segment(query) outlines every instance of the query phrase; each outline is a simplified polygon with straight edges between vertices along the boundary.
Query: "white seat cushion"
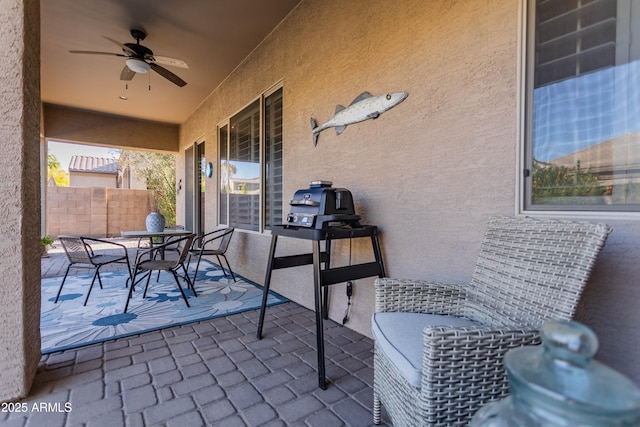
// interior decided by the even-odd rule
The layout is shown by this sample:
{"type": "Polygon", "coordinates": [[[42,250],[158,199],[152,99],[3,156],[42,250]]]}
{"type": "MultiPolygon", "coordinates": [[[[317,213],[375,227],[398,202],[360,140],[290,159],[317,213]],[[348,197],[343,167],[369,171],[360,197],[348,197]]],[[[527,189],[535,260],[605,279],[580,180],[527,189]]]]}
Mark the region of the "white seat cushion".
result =
{"type": "Polygon", "coordinates": [[[373,313],[372,322],[372,333],[379,348],[402,376],[413,386],[419,388],[421,384],[421,369],[423,349],[423,341],[422,330],[428,326],[477,326],[477,323],[467,319],[452,316],[415,313],[391,312],[373,313]]]}

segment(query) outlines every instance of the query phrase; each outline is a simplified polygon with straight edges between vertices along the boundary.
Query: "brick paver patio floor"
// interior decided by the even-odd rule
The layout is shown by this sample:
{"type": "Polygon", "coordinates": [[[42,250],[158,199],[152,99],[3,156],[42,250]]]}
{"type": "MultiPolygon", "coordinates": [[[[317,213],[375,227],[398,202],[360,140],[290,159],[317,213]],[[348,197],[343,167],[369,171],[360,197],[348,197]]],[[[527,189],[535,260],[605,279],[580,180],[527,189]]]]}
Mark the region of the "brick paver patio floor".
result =
{"type": "MultiPolygon", "coordinates": [[[[256,339],[258,310],[51,354],[42,357],[30,395],[13,406],[13,411],[0,412],[0,425],[8,426],[168,426],[224,426],[372,426],[373,340],[331,321],[325,321],[325,348],[328,385],[326,390],[319,389],[317,384],[314,312],[292,302],[268,308],[263,340],[256,339]]],[[[63,275],[67,265],[63,252],[58,249],[42,260],[42,276],[63,275]]]]}

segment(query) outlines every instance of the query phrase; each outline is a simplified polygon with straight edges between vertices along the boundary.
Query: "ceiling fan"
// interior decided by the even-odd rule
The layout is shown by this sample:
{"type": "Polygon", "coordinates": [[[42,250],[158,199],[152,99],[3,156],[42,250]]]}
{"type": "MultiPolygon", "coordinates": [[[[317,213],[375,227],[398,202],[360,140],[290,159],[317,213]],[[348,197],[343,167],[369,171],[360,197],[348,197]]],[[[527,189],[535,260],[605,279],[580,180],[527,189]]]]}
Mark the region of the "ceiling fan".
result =
{"type": "Polygon", "coordinates": [[[121,43],[104,35],[103,37],[120,47],[124,53],[101,52],[95,51],[84,51],[70,50],[69,53],[80,54],[93,54],[118,56],[127,58],[126,64],[121,73],[120,80],[129,81],[134,77],[136,73],[147,73],[150,68],[166,79],[180,87],[184,87],[187,83],[179,77],[159,64],[167,65],[185,69],[189,68],[185,62],[179,59],[161,56],[154,56],[152,50],[140,44],[140,41],[146,39],[146,34],[143,30],[137,29],[131,29],[130,33],[137,43],[121,43]]]}

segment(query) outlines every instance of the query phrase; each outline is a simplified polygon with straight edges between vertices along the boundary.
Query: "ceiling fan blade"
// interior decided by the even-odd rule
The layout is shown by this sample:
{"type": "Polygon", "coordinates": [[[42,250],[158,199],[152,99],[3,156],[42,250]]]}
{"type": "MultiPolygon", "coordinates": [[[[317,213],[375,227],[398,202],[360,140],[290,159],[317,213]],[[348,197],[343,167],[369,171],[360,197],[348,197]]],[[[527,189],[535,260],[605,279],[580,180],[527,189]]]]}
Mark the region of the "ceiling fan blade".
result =
{"type": "Polygon", "coordinates": [[[109,52],[89,51],[85,51],[71,50],[68,52],[76,54],[90,54],[107,55],[114,56],[127,57],[127,55],[116,53],[109,52]]]}
{"type": "Polygon", "coordinates": [[[184,87],[187,83],[179,77],[171,72],[165,68],[153,62],[149,63],[151,69],[152,69],[159,74],[180,87],[184,87]]]}
{"type": "Polygon", "coordinates": [[[131,55],[136,56],[136,53],[131,49],[125,45],[117,41],[106,36],[102,36],[106,39],[110,41],[123,49],[123,51],[124,51],[131,55]]]}
{"type": "Polygon", "coordinates": [[[128,81],[132,80],[136,73],[130,69],[126,64],[120,74],[120,80],[127,81],[128,81]]]}
{"type": "Polygon", "coordinates": [[[189,67],[184,61],[179,59],[170,57],[162,56],[155,56],[150,60],[158,64],[171,66],[181,68],[188,69],[189,67]]]}

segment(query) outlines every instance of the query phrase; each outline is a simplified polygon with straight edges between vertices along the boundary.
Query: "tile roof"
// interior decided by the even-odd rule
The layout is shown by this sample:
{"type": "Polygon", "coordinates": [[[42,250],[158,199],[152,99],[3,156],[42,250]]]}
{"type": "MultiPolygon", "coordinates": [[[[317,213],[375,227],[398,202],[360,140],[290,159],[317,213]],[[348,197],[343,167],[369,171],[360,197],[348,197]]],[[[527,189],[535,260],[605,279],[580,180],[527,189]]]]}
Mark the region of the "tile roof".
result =
{"type": "Polygon", "coordinates": [[[118,159],[73,155],[70,161],[69,168],[69,172],[85,172],[111,174],[117,174],[118,170],[118,159]]]}

